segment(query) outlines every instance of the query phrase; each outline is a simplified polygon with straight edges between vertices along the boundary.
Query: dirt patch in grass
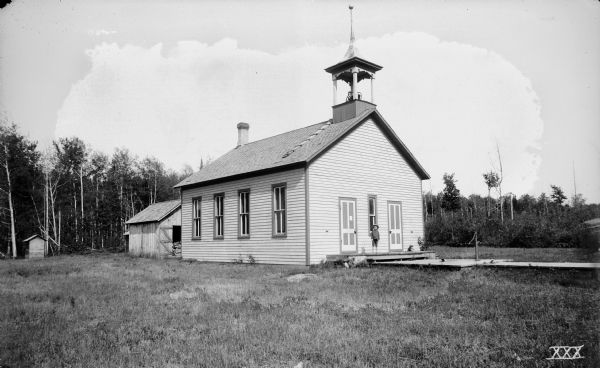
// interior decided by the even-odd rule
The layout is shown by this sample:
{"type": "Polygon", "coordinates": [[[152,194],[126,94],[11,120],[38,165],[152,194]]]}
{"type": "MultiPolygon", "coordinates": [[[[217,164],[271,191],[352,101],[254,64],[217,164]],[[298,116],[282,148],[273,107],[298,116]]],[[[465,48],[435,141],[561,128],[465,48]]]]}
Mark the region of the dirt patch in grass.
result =
{"type": "Polygon", "coordinates": [[[0,261],[0,366],[54,366],[243,367],[292,367],[301,362],[307,367],[465,367],[469,366],[514,367],[548,367],[549,345],[584,345],[583,360],[569,362],[569,367],[598,366],[600,283],[590,272],[572,271],[477,269],[458,271],[387,268],[314,268],[309,271],[317,275],[306,282],[290,283],[286,278],[291,275],[306,272],[306,268],[254,265],[227,265],[141,259],[120,255],[50,257],[42,262],[0,261]]]}

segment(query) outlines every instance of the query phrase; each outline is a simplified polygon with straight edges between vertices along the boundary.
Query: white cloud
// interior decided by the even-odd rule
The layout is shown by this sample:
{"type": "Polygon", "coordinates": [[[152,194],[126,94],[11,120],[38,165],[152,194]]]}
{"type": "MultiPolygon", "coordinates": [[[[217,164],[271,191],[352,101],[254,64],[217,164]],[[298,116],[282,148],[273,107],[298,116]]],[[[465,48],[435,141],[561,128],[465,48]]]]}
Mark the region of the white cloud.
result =
{"type": "Polygon", "coordinates": [[[99,30],[89,29],[87,33],[91,35],[97,36],[101,36],[115,34],[118,32],[113,30],[97,29],[99,30]]]}
{"type": "MultiPolygon", "coordinates": [[[[202,156],[219,156],[234,146],[236,141],[235,123],[242,121],[250,123],[251,141],[331,118],[331,78],[322,70],[341,59],[347,46],[343,45],[334,48],[309,46],[287,50],[276,55],[240,48],[234,40],[224,39],[212,45],[183,40],[167,51],[160,43],[150,48],[104,43],[87,52],[93,64],[89,74],[73,86],[58,115],[56,136],[77,135],[100,150],[109,151],[118,146],[124,146],[141,155],[154,155],[172,167],[179,168],[186,162],[196,167],[202,156]]],[[[481,173],[490,169],[490,157],[494,155],[496,140],[500,146],[506,176],[504,190],[522,193],[532,189],[540,163],[539,153],[542,130],[539,101],[528,80],[512,64],[493,52],[463,44],[445,42],[424,33],[397,33],[381,37],[360,40],[359,46],[364,57],[384,66],[375,82],[375,97],[380,111],[432,176],[435,189],[439,189],[443,171],[456,172],[459,187],[465,194],[485,191],[481,173]]]]}

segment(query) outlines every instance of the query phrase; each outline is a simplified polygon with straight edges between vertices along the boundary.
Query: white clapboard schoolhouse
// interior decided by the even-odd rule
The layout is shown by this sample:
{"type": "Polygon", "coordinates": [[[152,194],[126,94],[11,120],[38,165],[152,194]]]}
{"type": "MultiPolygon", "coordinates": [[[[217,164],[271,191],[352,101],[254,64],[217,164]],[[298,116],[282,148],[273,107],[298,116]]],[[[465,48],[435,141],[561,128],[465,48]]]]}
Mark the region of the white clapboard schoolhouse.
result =
{"type": "Polygon", "coordinates": [[[379,253],[419,250],[419,239],[424,237],[422,181],[430,178],[428,174],[378,111],[373,101],[373,77],[382,67],[358,56],[352,34],[349,48],[342,61],[326,69],[332,76],[334,92],[333,116],[329,120],[254,142],[248,142],[249,124],[238,123],[238,146],[176,185],[181,189],[182,255],[184,259],[223,262],[251,258],[260,263],[309,265],[321,262],[328,255],[353,254],[371,250],[370,230],[374,224],[379,224],[379,253]],[[336,102],[338,80],[350,85],[347,100],[341,103],[336,102]],[[366,79],[371,81],[371,102],[363,100],[357,85],[366,79]]]}

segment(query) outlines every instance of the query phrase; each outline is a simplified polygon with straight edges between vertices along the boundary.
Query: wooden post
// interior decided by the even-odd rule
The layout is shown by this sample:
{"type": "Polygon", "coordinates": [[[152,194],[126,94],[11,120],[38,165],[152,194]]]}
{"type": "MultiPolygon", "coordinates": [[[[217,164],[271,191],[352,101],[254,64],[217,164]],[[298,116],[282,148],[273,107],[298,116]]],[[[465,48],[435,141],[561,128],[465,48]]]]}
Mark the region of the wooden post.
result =
{"type": "Polygon", "coordinates": [[[357,100],[358,96],[357,85],[358,81],[357,80],[358,68],[354,67],[353,69],[352,67],[352,87],[351,85],[352,98],[353,100],[357,100]]]}
{"type": "Polygon", "coordinates": [[[374,103],[375,103],[374,94],[374,74],[372,74],[371,77],[371,102],[374,103]]]}

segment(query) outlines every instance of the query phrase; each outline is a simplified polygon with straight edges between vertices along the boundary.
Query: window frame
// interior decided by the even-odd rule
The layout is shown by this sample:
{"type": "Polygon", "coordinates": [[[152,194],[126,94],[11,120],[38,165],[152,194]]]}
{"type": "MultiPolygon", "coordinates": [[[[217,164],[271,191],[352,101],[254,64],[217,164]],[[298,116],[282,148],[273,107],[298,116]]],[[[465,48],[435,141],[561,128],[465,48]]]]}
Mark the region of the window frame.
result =
{"type": "Polygon", "coordinates": [[[238,217],[238,239],[249,239],[251,235],[251,209],[250,188],[238,190],[238,217]],[[242,214],[242,197],[243,193],[247,195],[247,203],[246,207],[247,212],[242,214]],[[242,234],[242,224],[243,222],[241,217],[245,215],[247,217],[246,221],[247,227],[247,234],[242,234]]]}
{"type": "Polygon", "coordinates": [[[369,234],[370,234],[372,230],[371,217],[374,217],[375,221],[375,224],[380,225],[376,222],[378,221],[378,210],[377,195],[369,194],[368,197],[367,208],[368,224],[368,228],[369,234]],[[373,200],[374,202],[374,214],[370,214],[370,201],[373,200]]]}
{"type": "Polygon", "coordinates": [[[272,238],[283,238],[287,237],[288,231],[288,220],[287,222],[288,214],[288,198],[287,183],[280,183],[271,185],[271,194],[272,234],[272,238]],[[284,209],[275,209],[276,191],[277,188],[284,188],[284,199],[283,197],[284,209]],[[277,233],[277,227],[276,220],[278,211],[279,212],[283,213],[282,220],[282,226],[285,231],[277,233]]]}
{"type": "Polygon", "coordinates": [[[191,236],[192,234],[192,240],[200,240],[202,236],[202,196],[192,197],[192,231],[191,236]],[[199,209],[199,215],[200,216],[196,217],[197,213],[196,209],[199,209]],[[196,228],[196,220],[198,221],[198,227],[196,228]],[[195,207],[196,203],[198,204],[198,208],[195,207]],[[196,229],[198,230],[196,233],[196,229]],[[198,233],[198,235],[195,234],[198,233]]]}
{"type": "Polygon", "coordinates": [[[224,239],[225,215],[224,217],[225,193],[223,192],[219,193],[215,193],[213,196],[213,240],[219,240],[224,239]],[[221,198],[221,213],[219,216],[217,213],[217,198],[221,198]],[[217,234],[217,222],[220,217],[221,224],[221,235],[217,234]]]}

